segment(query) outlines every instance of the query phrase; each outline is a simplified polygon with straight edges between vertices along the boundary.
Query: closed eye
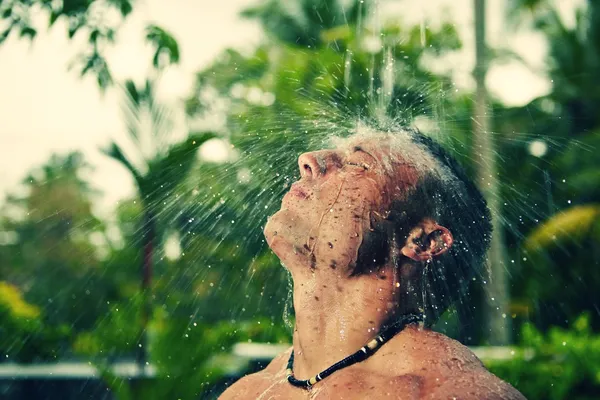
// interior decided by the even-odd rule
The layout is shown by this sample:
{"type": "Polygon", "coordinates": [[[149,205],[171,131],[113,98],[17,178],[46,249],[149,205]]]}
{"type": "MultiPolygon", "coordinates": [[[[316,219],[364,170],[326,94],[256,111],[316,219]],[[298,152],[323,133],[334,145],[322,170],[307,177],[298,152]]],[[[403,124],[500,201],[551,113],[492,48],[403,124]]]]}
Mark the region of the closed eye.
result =
{"type": "Polygon", "coordinates": [[[369,169],[367,165],[363,163],[360,163],[348,162],[345,164],[355,166],[362,167],[365,171],[369,169]]]}

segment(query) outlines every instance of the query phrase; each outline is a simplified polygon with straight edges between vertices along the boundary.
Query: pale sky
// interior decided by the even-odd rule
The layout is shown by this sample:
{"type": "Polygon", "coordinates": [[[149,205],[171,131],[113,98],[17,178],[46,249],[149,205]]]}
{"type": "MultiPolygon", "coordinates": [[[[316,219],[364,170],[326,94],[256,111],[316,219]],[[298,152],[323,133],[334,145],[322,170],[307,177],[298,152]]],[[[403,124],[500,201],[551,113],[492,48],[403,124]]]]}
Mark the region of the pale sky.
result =
{"type": "MultiPolygon", "coordinates": [[[[78,49],[77,43],[67,41],[64,26],[60,25],[48,33],[40,32],[32,45],[12,35],[0,48],[0,203],[7,191],[14,191],[29,170],[47,160],[53,152],[65,153],[71,150],[81,150],[96,168],[92,178],[93,186],[106,193],[99,203],[99,210],[111,210],[118,200],[133,193],[132,180],[122,168],[97,152],[111,138],[124,137],[117,89],[112,89],[102,97],[93,78],[81,80],[75,71],[68,71],[67,66],[78,49]]],[[[243,7],[256,3],[251,0],[162,0],[140,0],[117,38],[118,45],[108,53],[109,63],[117,80],[133,77],[144,79],[151,61],[151,50],[143,44],[143,28],[147,22],[154,22],[172,32],[179,43],[182,57],[181,65],[170,72],[163,80],[164,97],[173,100],[184,98],[192,86],[194,73],[207,65],[226,47],[251,48],[263,40],[259,25],[238,18],[237,14],[243,7]]],[[[472,38],[472,0],[434,0],[423,1],[406,0],[388,3],[385,16],[397,12],[401,19],[417,22],[425,17],[433,23],[449,13],[463,36],[466,56],[454,58],[453,66],[457,69],[456,82],[458,86],[467,87],[472,84],[470,74],[473,67],[472,38]]],[[[488,78],[488,85],[491,92],[510,104],[524,104],[548,90],[549,84],[540,73],[533,73],[515,63],[506,66],[493,67],[488,78]]],[[[510,46],[520,52],[532,64],[541,68],[546,46],[541,37],[534,34],[508,35],[502,21],[504,0],[488,1],[489,40],[492,44],[510,46]]]]}

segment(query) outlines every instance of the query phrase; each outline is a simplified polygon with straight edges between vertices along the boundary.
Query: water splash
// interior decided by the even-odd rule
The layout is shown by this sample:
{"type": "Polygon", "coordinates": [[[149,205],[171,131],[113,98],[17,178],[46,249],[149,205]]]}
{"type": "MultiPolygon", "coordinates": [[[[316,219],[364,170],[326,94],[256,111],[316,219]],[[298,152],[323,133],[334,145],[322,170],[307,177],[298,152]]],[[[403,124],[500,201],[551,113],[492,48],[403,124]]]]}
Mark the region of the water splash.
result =
{"type": "Polygon", "coordinates": [[[294,327],[293,316],[293,302],[292,298],[293,294],[293,281],[291,275],[288,270],[288,279],[287,292],[283,314],[283,321],[286,327],[292,332],[294,327]]]}

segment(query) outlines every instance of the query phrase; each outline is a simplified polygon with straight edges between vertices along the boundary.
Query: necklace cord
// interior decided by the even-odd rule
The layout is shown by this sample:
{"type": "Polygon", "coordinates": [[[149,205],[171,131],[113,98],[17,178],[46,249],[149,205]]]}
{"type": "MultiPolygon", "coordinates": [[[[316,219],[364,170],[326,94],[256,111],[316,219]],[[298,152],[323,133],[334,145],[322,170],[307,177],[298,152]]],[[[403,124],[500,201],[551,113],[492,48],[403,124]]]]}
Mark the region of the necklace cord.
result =
{"type": "Polygon", "coordinates": [[[364,360],[376,352],[380,347],[405,328],[407,325],[422,322],[424,318],[423,315],[415,314],[409,314],[402,317],[401,319],[385,329],[378,335],[355,353],[341,360],[309,379],[303,380],[296,379],[293,373],[294,351],[292,350],[287,366],[287,381],[294,386],[309,389],[317,382],[322,380],[337,371],[364,360]]]}

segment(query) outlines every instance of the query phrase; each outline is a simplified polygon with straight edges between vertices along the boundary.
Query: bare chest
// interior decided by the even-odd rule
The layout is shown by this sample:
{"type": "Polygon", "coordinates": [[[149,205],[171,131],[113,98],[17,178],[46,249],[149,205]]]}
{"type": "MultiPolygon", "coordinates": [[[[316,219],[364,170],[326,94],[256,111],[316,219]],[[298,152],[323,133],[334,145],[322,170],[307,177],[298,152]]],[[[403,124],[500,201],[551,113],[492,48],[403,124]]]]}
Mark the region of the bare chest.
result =
{"type": "Polygon", "coordinates": [[[239,398],[267,400],[324,400],[335,399],[346,400],[363,399],[375,400],[384,399],[415,400],[420,399],[423,386],[423,381],[421,377],[413,375],[408,375],[392,378],[381,375],[370,374],[366,377],[356,373],[346,373],[341,371],[314,385],[310,390],[294,387],[288,383],[283,373],[268,377],[263,377],[259,380],[248,384],[244,391],[247,395],[239,398]]]}

